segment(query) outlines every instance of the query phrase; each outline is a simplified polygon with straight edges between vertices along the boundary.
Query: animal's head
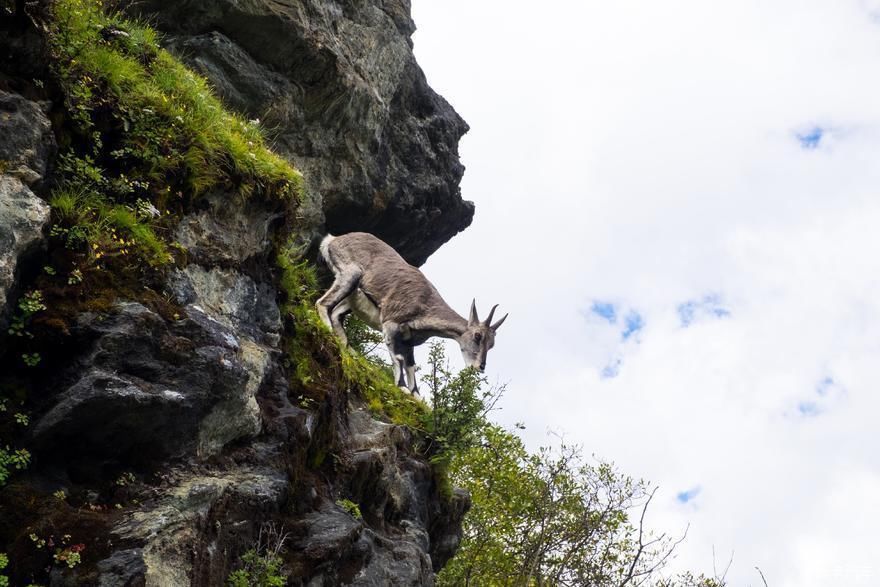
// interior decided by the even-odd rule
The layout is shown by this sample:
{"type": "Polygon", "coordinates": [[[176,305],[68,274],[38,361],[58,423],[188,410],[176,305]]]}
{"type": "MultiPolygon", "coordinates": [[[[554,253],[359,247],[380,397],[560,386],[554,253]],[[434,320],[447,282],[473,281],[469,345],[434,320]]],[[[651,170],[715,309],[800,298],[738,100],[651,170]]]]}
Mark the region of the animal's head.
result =
{"type": "Polygon", "coordinates": [[[465,365],[483,371],[485,368],[487,353],[494,345],[496,331],[507,318],[507,313],[493,325],[492,321],[497,304],[493,307],[485,321],[479,321],[474,300],[471,307],[467,330],[457,339],[460,346],[465,365]]]}

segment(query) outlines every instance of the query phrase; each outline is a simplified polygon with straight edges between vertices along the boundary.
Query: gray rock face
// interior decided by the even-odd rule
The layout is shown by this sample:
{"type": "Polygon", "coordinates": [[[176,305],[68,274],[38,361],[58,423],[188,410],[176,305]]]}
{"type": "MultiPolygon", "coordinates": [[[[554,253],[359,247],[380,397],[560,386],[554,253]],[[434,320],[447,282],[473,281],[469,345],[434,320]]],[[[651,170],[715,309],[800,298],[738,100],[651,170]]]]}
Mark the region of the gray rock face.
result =
{"type": "Polygon", "coordinates": [[[51,125],[41,106],[18,95],[0,91],[0,166],[0,173],[18,176],[27,186],[32,186],[41,180],[46,172],[48,162],[55,151],[55,143],[51,125]]]}
{"type": "Polygon", "coordinates": [[[261,0],[160,1],[131,2],[131,10],[147,16],[169,35],[167,47],[210,80],[227,103],[275,130],[275,148],[290,158],[306,176],[311,200],[302,210],[303,223],[317,233],[327,230],[336,234],[358,230],[373,232],[388,242],[413,263],[422,264],[440,245],[471,223],[474,204],[462,200],[458,186],[464,169],[459,161],[457,143],[468,127],[445,100],[430,89],[413,55],[410,37],[415,29],[407,0],[334,1],[316,0],[290,4],[261,0]]]}
{"type": "Polygon", "coordinates": [[[7,314],[7,298],[15,283],[17,270],[21,259],[27,257],[42,245],[43,237],[43,229],[49,219],[49,206],[42,200],[37,197],[17,178],[6,175],[0,175],[0,326],[4,325],[4,318],[7,314]]]}
{"type": "Polygon", "coordinates": [[[413,440],[409,431],[402,427],[377,421],[362,409],[352,409],[348,415],[347,462],[343,476],[346,494],[339,496],[360,504],[364,521],[358,521],[334,504],[325,504],[304,518],[305,535],[296,544],[317,571],[308,585],[434,585],[434,575],[454,553],[460,534],[461,518],[470,505],[469,496],[459,492],[445,505],[450,509],[441,511],[440,500],[432,499],[433,472],[427,463],[414,457],[411,450],[413,440]],[[386,532],[395,536],[390,545],[386,532]],[[449,550],[449,540],[455,543],[449,550]]]}
{"type": "Polygon", "coordinates": [[[112,530],[115,540],[138,543],[138,547],[117,551],[98,564],[101,587],[122,587],[135,584],[153,585],[158,587],[190,585],[222,585],[228,574],[229,558],[223,547],[230,537],[239,534],[255,539],[260,526],[256,520],[278,514],[287,489],[287,479],[280,471],[242,468],[232,472],[203,475],[191,475],[170,484],[161,497],[148,506],[130,513],[112,530]],[[223,515],[222,523],[217,516],[221,511],[223,515]]]}
{"type": "Polygon", "coordinates": [[[280,339],[281,323],[280,312],[276,303],[274,288],[264,283],[257,283],[250,277],[236,271],[217,268],[207,269],[199,265],[189,265],[184,269],[175,271],[170,277],[168,288],[177,303],[181,305],[195,304],[218,321],[255,341],[264,342],[272,347],[277,346],[280,339]]]}
{"type": "Polygon", "coordinates": [[[49,453],[70,462],[82,457],[93,463],[124,461],[148,462],[194,454],[211,456],[235,439],[258,434],[261,423],[255,396],[268,366],[267,356],[249,342],[242,344],[231,329],[212,319],[196,306],[189,306],[186,317],[171,324],[138,303],[122,303],[113,315],[84,314],[80,317],[78,328],[80,340],[95,340],[76,366],[73,383],[57,396],[57,402],[36,423],[33,433],[35,451],[49,453]]]}
{"type": "Polygon", "coordinates": [[[215,193],[204,197],[205,208],[184,217],[178,226],[175,237],[186,250],[191,260],[200,264],[238,267],[245,262],[265,254],[271,247],[270,237],[273,223],[283,218],[283,212],[254,199],[243,202],[234,200],[226,193],[215,193]]]}
{"type": "Polygon", "coordinates": [[[48,159],[54,153],[55,143],[50,123],[39,105],[20,96],[0,90],[0,327],[4,326],[8,314],[7,299],[14,287],[21,262],[43,245],[43,229],[49,219],[49,206],[31,191],[30,186],[38,185],[46,172],[48,159]]]}

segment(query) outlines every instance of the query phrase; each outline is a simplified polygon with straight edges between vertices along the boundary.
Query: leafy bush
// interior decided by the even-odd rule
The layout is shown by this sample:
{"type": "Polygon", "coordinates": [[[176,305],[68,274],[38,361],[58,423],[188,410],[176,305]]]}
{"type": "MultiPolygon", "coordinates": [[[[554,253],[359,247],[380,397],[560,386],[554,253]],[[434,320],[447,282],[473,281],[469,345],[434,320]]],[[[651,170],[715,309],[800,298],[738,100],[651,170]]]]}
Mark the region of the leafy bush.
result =
{"type": "Polygon", "coordinates": [[[433,410],[426,415],[424,427],[429,439],[428,451],[439,474],[442,492],[449,494],[453,485],[469,491],[473,506],[464,519],[462,544],[458,552],[438,576],[438,585],[475,585],[589,585],[597,587],[653,584],[664,587],[721,587],[724,581],[686,574],[669,580],[659,575],[680,540],[665,534],[654,535],[644,528],[645,515],[654,493],[647,483],[624,476],[607,463],[586,463],[578,447],[562,443],[530,454],[519,437],[488,421],[487,417],[505,389],[486,389],[486,380],[471,368],[453,374],[447,364],[442,345],[433,344],[429,354],[429,372],[423,379],[432,393],[433,410]]]}
{"type": "Polygon", "coordinates": [[[436,461],[446,461],[478,444],[487,423],[486,417],[503,394],[504,388],[486,388],[486,380],[476,369],[467,368],[455,373],[451,372],[442,343],[434,342],[430,347],[428,359],[428,374],[421,380],[431,394],[432,410],[424,415],[423,427],[429,437],[426,451],[436,461]]]}
{"type": "Polygon", "coordinates": [[[234,571],[228,576],[227,583],[229,587],[283,587],[288,583],[283,573],[283,561],[281,556],[287,536],[282,529],[277,529],[271,522],[261,526],[256,544],[241,556],[241,568],[234,571]]]}
{"type": "Polygon", "coordinates": [[[256,549],[250,549],[240,558],[244,567],[233,572],[229,575],[227,583],[231,587],[283,587],[287,582],[284,576],[280,574],[283,562],[279,556],[265,553],[261,555],[256,549]]]}
{"type": "Polygon", "coordinates": [[[653,494],[646,483],[623,476],[606,463],[588,464],[583,461],[578,448],[562,443],[553,449],[545,448],[531,455],[518,437],[496,426],[486,426],[482,443],[456,456],[450,468],[451,482],[471,492],[473,507],[465,518],[463,542],[459,552],[439,576],[439,585],[568,585],[617,586],[638,584],[662,567],[678,542],[666,535],[652,536],[643,529],[641,516],[636,523],[629,517],[632,508],[645,512],[653,494]]]}
{"type": "Polygon", "coordinates": [[[30,461],[30,453],[25,449],[12,450],[9,446],[0,447],[0,488],[4,485],[12,473],[12,470],[22,470],[26,468],[30,461]]]}

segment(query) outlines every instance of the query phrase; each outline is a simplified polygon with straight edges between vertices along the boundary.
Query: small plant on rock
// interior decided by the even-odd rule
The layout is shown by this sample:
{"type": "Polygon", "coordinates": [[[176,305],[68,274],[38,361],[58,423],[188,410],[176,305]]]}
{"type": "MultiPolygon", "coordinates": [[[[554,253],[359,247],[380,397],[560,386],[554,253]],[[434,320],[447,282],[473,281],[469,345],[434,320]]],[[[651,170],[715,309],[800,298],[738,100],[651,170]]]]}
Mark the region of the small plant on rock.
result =
{"type": "Polygon", "coordinates": [[[47,310],[43,302],[43,295],[41,291],[36,290],[25,293],[18,302],[18,308],[16,313],[12,318],[10,326],[7,333],[14,336],[22,337],[26,336],[32,339],[32,335],[27,331],[27,327],[32,317],[40,311],[47,310]]]}
{"type": "Polygon", "coordinates": [[[362,513],[358,504],[348,499],[338,499],[335,503],[342,508],[348,512],[353,517],[358,520],[362,520],[363,518],[362,513]]]}
{"type": "Polygon", "coordinates": [[[283,573],[283,561],[280,557],[289,534],[283,533],[283,528],[279,529],[272,523],[267,523],[261,527],[256,544],[241,556],[239,568],[230,574],[227,580],[228,587],[283,587],[288,583],[283,573]]]}
{"type": "Polygon", "coordinates": [[[9,446],[0,447],[0,486],[3,486],[11,475],[12,470],[22,470],[27,467],[30,461],[30,453],[25,449],[12,450],[9,446]]]}
{"type": "Polygon", "coordinates": [[[73,569],[82,562],[81,553],[85,548],[85,544],[75,544],[57,550],[53,557],[56,563],[62,564],[66,564],[68,568],[73,569]]]}
{"type": "MultiPolygon", "coordinates": [[[[8,556],[4,553],[0,553],[0,573],[8,566],[8,556]]],[[[9,581],[8,577],[4,574],[0,575],[0,587],[9,587],[9,581]]]]}

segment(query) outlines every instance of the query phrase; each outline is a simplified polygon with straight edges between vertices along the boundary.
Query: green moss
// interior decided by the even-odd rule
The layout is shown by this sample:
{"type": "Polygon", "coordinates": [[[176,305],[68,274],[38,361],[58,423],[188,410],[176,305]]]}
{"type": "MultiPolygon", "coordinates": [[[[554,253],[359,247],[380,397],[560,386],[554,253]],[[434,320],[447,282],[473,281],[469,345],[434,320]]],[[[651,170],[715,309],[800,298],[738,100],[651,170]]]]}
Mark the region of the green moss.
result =
{"type": "Polygon", "coordinates": [[[358,520],[362,520],[363,516],[358,504],[348,499],[340,499],[335,501],[335,504],[347,511],[353,517],[358,520]]]}
{"type": "Polygon", "coordinates": [[[50,198],[58,223],[52,234],[66,247],[84,256],[75,269],[83,271],[91,267],[102,267],[108,258],[130,256],[132,264],[147,264],[156,268],[173,260],[168,236],[177,220],[200,195],[214,189],[241,197],[278,198],[296,203],[302,195],[302,175],[267,147],[258,124],[226,110],[203,78],[192,72],[159,46],[155,30],[105,9],[100,0],[59,0],[54,5],[48,36],[52,50],[55,75],[64,96],[66,116],[58,169],[58,186],[50,198]]]}
{"type": "Polygon", "coordinates": [[[55,5],[55,25],[51,36],[53,49],[59,59],[59,75],[68,97],[68,107],[86,131],[96,128],[95,111],[111,105],[121,129],[121,146],[139,150],[127,155],[142,158],[152,169],[184,174],[197,193],[216,185],[230,183],[246,196],[256,187],[279,197],[295,197],[302,194],[302,176],[285,161],[267,148],[259,124],[225,109],[204,78],[192,72],[159,46],[157,33],[149,27],[106,11],[100,0],[59,0],[55,5]]]}
{"type": "Polygon", "coordinates": [[[348,349],[342,349],[341,354],[342,368],[345,382],[356,388],[367,403],[368,408],[377,416],[384,416],[394,423],[405,425],[415,430],[421,430],[426,416],[430,410],[426,403],[395,385],[392,376],[386,371],[378,367],[363,356],[348,349]]]}

